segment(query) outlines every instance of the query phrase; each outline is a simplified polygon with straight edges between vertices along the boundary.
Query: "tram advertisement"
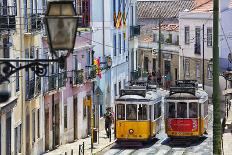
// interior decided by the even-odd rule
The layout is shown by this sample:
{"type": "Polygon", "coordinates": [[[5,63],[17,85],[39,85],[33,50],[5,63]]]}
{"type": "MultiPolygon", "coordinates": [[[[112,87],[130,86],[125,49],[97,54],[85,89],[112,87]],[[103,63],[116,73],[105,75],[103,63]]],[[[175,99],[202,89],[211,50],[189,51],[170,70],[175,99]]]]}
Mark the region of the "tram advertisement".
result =
{"type": "Polygon", "coordinates": [[[182,132],[192,132],[194,130],[198,129],[198,120],[196,119],[170,119],[168,120],[169,126],[169,130],[173,131],[182,132]]]}

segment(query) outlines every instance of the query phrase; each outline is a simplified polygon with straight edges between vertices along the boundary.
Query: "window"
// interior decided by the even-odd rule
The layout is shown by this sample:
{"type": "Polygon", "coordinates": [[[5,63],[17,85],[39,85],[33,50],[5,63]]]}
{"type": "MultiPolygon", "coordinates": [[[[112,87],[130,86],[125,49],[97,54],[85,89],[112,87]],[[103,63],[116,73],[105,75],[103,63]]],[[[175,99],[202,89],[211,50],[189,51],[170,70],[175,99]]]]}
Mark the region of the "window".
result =
{"type": "Polygon", "coordinates": [[[157,42],[157,35],[155,34],[153,34],[153,42],[157,42]]]}
{"type": "Polygon", "coordinates": [[[166,39],[166,43],[167,43],[171,44],[172,42],[172,34],[168,34],[168,38],[166,39]]]}
{"type": "Polygon", "coordinates": [[[199,28],[195,28],[195,54],[200,54],[201,53],[200,48],[200,43],[201,39],[200,36],[201,38],[200,33],[201,29],[199,28]]]}
{"type": "Polygon", "coordinates": [[[121,6],[122,0],[118,0],[118,11],[121,11],[121,6]]]}
{"type": "Polygon", "coordinates": [[[161,33],[161,35],[160,39],[161,43],[164,43],[164,34],[161,33]]]}
{"type": "Polygon", "coordinates": [[[119,50],[119,54],[121,54],[121,34],[118,34],[118,40],[119,38],[118,44],[119,44],[118,48],[119,50]]]}
{"type": "Polygon", "coordinates": [[[196,64],[196,77],[199,78],[200,78],[200,64],[196,64]]]}
{"type": "Polygon", "coordinates": [[[113,0],[113,12],[116,12],[116,0],[113,0]]]}
{"type": "Polygon", "coordinates": [[[168,105],[169,105],[168,108],[168,117],[171,118],[175,118],[176,117],[175,114],[175,103],[173,102],[169,102],[168,105]]]}
{"type": "Polygon", "coordinates": [[[117,84],[114,84],[114,94],[116,98],[117,95],[117,84]]]}
{"type": "Polygon", "coordinates": [[[184,28],[185,34],[185,44],[189,44],[190,42],[190,32],[189,28],[190,30],[189,26],[188,26],[184,28]]]}
{"type": "MultiPolygon", "coordinates": [[[[16,82],[16,92],[20,91],[19,90],[19,71],[17,71],[16,74],[16,80],[15,78],[16,82]]],[[[19,65],[19,62],[16,62],[16,66],[18,69],[19,65]]],[[[20,58],[15,58],[18,59],[20,58]]]]}
{"type": "Polygon", "coordinates": [[[8,43],[9,45],[9,38],[7,37],[8,38],[3,38],[3,54],[4,58],[10,58],[9,48],[8,43]]]}
{"type": "Polygon", "coordinates": [[[37,138],[40,138],[40,109],[38,109],[37,112],[37,138]]]}
{"type": "Polygon", "coordinates": [[[118,55],[117,54],[116,39],[116,34],[114,34],[113,38],[113,42],[114,46],[113,44],[114,50],[114,56],[118,55]]]}
{"type": "Polygon", "coordinates": [[[129,120],[137,120],[137,105],[135,104],[127,104],[126,107],[126,119],[129,120]]]}
{"type": "Polygon", "coordinates": [[[15,155],[18,155],[16,154],[21,153],[21,124],[19,125],[15,128],[15,155]]]}
{"type": "Polygon", "coordinates": [[[177,117],[180,118],[187,118],[187,103],[185,102],[178,102],[177,105],[177,117]]]}
{"type": "Polygon", "coordinates": [[[134,22],[134,20],[133,15],[134,11],[133,8],[134,10],[133,6],[133,4],[130,8],[130,26],[133,26],[134,22]]]}
{"type": "Polygon", "coordinates": [[[208,102],[207,100],[204,104],[204,116],[206,117],[208,114],[208,102]]]}
{"type": "Polygon", "coordinates": [[[86,105],[84,103],[84,98],[83,101],[83,118],[85,118],[87,114],[86,115],[87,111],[86,113],[87,110],[86,105]]]}
{"type": "Polygon", "coordinates": [[[28,32],[28,23],[27,10],[28,9],[27,6],[27,0],[24,0],[24,28],[25,32],[28,32]]]}
{"type": "Polygon", "coordinates": [[[123,83],[124,89],[126,84],[126,79],[124,79],[123,81],[124,85],[123,83]]]}
{"type": "Polygon", "coordinates": [[[212,78],[212,65],[209,65],[208,63],[207,72],[207,76],[210,81],[212,78]]]}
{"type": "Polygon", "coordinates": [[[185,59],[185,76],[190,76],[190,63],[188,59],[185,59]]]}
{"type": "Polygon", "coordinates": [[[119,81],[119,92],[121,89],[121,81],[119,81]]]}
{"type": "Polygon", "coordinates": [[[103,117],[104,116],[103,111],[103,105],[100,105],[100,117],[103,117]]]}
{"type": "Polygon", "coordinates": [[[198,103],[196,102],[192,102],[190,103],[189,104],[189,118],[197,118],[198,116],[198,103]]]}
{"type": "Polygon", "coordinates": [[[147,120],[148,114],[147,113],[147,109],[148,111],[147,105],[143,104],[139,104],[138,107],[138,120],[147,120]]]}
{"type": "Polygon", "coordinates": [[[35,142],[35,110],[33,110],[32,113],[32,142],[35,142]]]}
{"type": "Polygon", "coordinates": [[[207,28],[207,46],[212,46],[212,28],[207,28]]]}
{"type": "Polygon", "coordinates": [[[161,115],[161,102],[160,102],[155,105],[154,106],[154,120],[160,117],[161,115]]]}
{"type": "Polygon", "coordinates": [[[123,50],[124,54],[126,50],[126,41],[124,37],[123,39],[123,50]]]}
{"type": "Polygon", "coordinates": [[[118,104],[117,107],[117,120],[125,120],[125,105],[123,104],[118,104]]]}
{"type": "Polygon", "coordinates": [[[64,105],[64,129],[67,129],[67,105],[64,105]]]}

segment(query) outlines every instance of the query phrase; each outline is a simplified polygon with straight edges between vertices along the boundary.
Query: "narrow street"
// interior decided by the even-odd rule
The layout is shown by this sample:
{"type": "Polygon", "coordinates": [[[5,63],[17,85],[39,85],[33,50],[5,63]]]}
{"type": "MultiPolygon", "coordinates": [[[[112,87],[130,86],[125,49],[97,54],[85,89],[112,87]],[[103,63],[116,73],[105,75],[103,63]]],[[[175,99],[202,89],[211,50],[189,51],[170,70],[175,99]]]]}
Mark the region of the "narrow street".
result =
{"type": "Polygon", "coordinates": [[[141,146],[133,146],[127,147],[121,146],[115,143],[110,146],[106,148],[101,152],[96,155],[154,155],[152,154],[161,155],[212,155],[213,153],[213,130],[212,126],[213,128],[212,122],[213,124],[212,115],[213,107],[211,103],[209,106],[209,122],[208,135],[204,135],[206,136],[198,139],[171,139],[166,136],[164,128],[164,123],[162,123],[162,129],[161,131],[151,143],[141,146]]]}

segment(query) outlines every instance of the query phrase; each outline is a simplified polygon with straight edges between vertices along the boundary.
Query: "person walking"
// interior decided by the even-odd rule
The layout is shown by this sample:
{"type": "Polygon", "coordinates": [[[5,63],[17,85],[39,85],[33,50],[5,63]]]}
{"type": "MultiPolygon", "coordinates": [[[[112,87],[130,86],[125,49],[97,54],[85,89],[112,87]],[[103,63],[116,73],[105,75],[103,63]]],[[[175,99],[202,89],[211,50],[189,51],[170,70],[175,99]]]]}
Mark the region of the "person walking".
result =
{"type": "Polygon", "coordinates": [[[105,122],[105,129],[108,139],[110,136],[111,132],[111,128],[113,117],[113,113],[112,115],[111,108],[109,107],[106,108],[106,113],[104,114],[105,122]]]}

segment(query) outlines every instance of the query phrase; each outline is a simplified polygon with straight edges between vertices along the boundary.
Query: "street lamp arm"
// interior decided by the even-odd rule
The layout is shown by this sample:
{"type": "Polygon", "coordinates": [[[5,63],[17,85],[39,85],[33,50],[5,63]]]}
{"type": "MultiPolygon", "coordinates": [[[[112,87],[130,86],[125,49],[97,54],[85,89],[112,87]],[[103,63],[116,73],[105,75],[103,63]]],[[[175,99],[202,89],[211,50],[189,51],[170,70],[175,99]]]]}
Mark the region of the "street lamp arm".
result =
{"type": "Polygon", "coordinates": [[[0,75],[0,84],[1,84],[6,81],[9,81],[10,76],[23,69],[29,69],[29,68],[33,71],[34,71],[37,76],[42,77],[46,75],[47,71],[48,63],[51,62],[59,62],[60,65],[61,63],[61,68],[64,68],[65,58],[63,57],[61,57],[57,59],[17,59],[0,59],[0,70],[1,68],[0,75]],[[26,63],[25,65],[21,65],[21,64],[18,66],[13,65],[11,62],[22,62],[26,63]]]}

